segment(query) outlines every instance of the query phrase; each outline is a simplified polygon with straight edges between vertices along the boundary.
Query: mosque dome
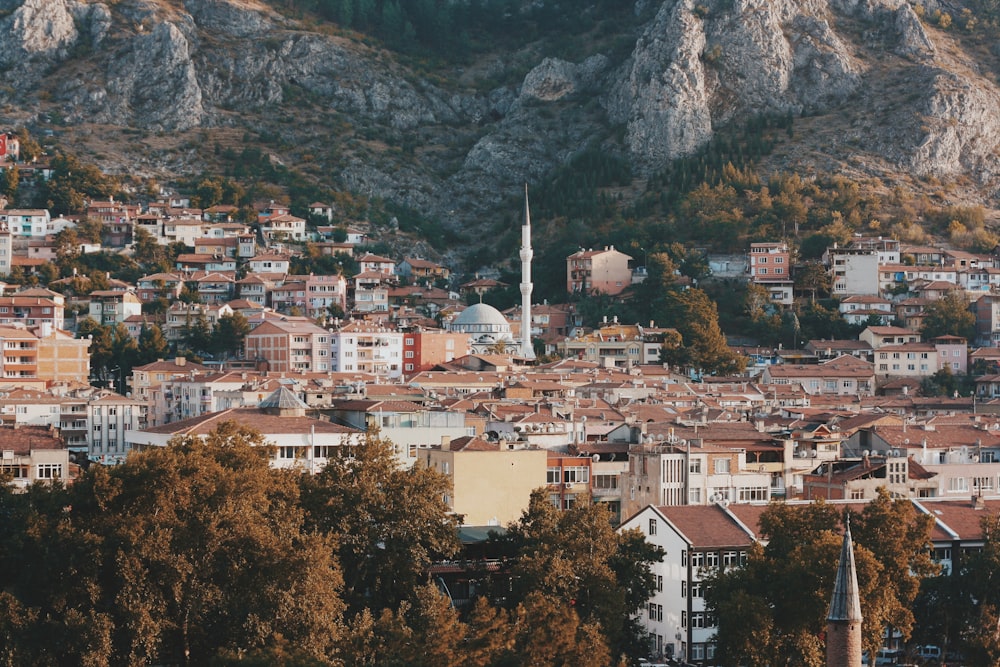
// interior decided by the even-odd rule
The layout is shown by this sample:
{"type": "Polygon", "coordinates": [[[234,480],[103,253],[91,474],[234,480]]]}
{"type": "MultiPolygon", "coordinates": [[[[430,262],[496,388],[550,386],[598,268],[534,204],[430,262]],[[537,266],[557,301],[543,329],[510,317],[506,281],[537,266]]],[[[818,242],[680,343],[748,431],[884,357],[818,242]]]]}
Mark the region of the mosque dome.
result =
{"type": "Polygon", "coordinates": [[[479,303],[469,306],[452,321],[452,329],[470,333],[496,331],[510,331],[510,324],[502,314],[495,308],[485,303],[479,303]]]}

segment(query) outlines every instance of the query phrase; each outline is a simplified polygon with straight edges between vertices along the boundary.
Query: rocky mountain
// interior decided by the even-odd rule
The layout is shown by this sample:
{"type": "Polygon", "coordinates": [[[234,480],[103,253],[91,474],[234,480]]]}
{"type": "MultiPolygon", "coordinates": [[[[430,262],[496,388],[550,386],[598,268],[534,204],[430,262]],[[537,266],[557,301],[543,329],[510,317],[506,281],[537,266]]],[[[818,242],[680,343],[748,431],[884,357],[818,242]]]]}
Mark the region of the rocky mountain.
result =
{"type": "Polygon", "coordinates": [[[239,143],[248,131],[281,139],[266,150],[285,164],[307,162],[315,176],[345,190],[384,197],[421,210],[456,228],[481,228],[509,204],[523,181],[537,181],[584,148],[596,146],[628,158],[642,175],[704,145],[722,125],[761,113],[792,114],[801,130],[772,157],[774,168],[839,170],[903,183],[929,177],[965,183],[964,194],[988,203],[1000,182],[1000,93],[996,81],[996,57],[985,43],[964,39],[961,28],[928,18],[944,12],[957,16],[962,4],[897,0],[636,0],[632,25],[611,40],[582,36],[577,59],[560,58],[545,42],[477,57],[468,67],[446,66],[431,72],[416,59],[399,57],[358,36],[310,18],[292,18],[257,0],[0,0],[0,65],[4,70],[0,123],[35,126],[48,119],[57,125],[61,142],[95,156],[107,170],[164,177],[209,165],[211,144],[239,143]]]}

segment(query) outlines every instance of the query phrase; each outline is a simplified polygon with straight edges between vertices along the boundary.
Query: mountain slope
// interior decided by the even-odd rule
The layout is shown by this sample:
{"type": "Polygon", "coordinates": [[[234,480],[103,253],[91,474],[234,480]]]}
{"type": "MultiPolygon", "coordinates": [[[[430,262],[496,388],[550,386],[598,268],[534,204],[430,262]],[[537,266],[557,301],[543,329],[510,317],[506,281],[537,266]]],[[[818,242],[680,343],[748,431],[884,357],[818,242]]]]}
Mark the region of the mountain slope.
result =
{"type": "Polygon", "coordinates": [[[567,35],[563,42],[575,40],[573,62],[553,56],[563,45],[540,40],[510,52],[474,53],[462,67],[395,55],[369,40],[308,17],[290,18],[257,0],[0,0],[0,66],[6,68],[0,122],[33,125],[51,118],[63,144],[111,170],[166,179],[213,168],[219,149],[250,143],[330,188],[393,200],[459,229],[481,232],[508,215],[521,182],[536,182],[589,146],[627,158],[641,177],[704,144],[720,127],[756,114],[793,115],[799,131],[775,151],[767,168],[842,171],[922,188],[919,178],[953,179],[966,185],[960,195],[990,198],[997,188],[1000,96],[993,72],[996,58],[954,24],[948,30],[932,27],[904,0],[640,0],[620,34],[567,35]]]}

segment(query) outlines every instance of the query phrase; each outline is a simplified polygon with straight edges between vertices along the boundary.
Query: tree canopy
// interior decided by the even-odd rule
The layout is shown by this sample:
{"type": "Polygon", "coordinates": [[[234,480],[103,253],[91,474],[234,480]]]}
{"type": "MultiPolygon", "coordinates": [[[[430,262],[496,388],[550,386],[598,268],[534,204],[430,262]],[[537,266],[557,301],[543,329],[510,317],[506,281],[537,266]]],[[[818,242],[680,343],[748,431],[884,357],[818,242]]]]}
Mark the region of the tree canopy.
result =
{"type": "MultiPolygon", "coordinates": [[[[717,656],[724,664],[821,666],[826,663],[822,637],[839,559],[843,513],[831,505],[820,502],[800,506],[772,503],[759,520],[765,543],[752,547],[745,568],[712,571],[706,578],[706,607],[718,618],[717,656]]],[[[864,645],[872,656],[881,647],[883,630],[889,624],[909,638],[915,621],[911,610],[921,578],[936,571],[929,556],[931,517],[917,514],[910,502],[894,502],[882,488],[878,496],[861,511],[850,515],[862,608],[864,645]]]]}
{"type": "Polygon", "coordinates": [[[960,336],[971,342],[975,340],[976,332],[976,316],[970,309],[969,301],[965,298],[963,290],[954,290],[925,307],[920,331],[925,341],[943,335],[960,336]]]}

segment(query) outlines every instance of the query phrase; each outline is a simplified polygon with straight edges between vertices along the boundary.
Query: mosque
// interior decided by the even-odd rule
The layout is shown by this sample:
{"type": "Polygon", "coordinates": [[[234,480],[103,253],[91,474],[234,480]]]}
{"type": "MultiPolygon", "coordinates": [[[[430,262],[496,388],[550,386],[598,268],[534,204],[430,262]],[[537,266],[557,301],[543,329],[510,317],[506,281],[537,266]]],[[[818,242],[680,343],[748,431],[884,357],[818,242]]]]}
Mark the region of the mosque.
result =
{"type": "Polygon", "coordinates": [[[522,323],[520,335],[516,340],[512,333],[510,324],[500,311],[488,304],[480,303],[470,306],[456,317],[449,325],[449,331],[469,334],[472,354],[484,354],[493,353],[502,348],[504,353],[530,360],[535,358],[531,336],[531,298],[533,287],[531,275],[531,262],[533,256],[527,186],[525,186],[524,211],[524,221],[522,225],[522,242],[519,254],[522,274],[520,288],[522,299],[522,323]]]}

